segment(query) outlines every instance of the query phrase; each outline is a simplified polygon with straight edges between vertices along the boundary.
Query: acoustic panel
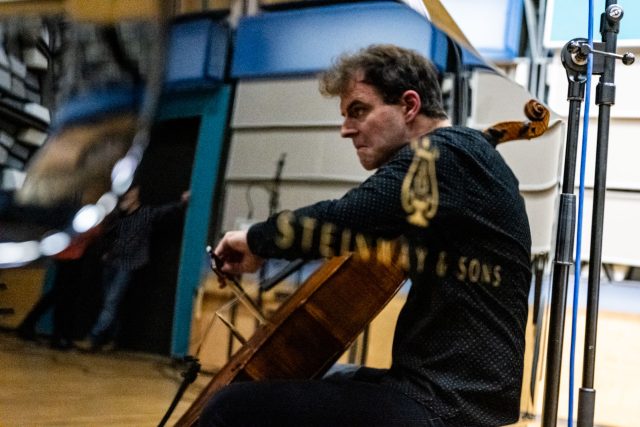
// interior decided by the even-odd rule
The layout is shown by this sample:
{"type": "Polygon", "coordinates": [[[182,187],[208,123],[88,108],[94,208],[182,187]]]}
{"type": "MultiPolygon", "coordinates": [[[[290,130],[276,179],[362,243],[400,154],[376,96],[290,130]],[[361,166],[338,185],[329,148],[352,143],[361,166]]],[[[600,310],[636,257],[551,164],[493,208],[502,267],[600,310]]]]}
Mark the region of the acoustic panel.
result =
{"type": "MultiPolygon", "coordinates": [[[[605,203],[603,232],[602,263],[619,264],[640,267],[640,228],[636,226],[637,220],[640,216],[640,192],[607,191],[605,203]]],[[[587,261],[590,257],[590,237],[591,233],[593,192],[587,189],[585,196],[583,221],[582,252],[582,259],[587,261]]]]}
{"type": "Polygon", "coordinates": [[[282,175],[283,179],[318,181],[360,182],[370,174],[359,163],[350,140],[341,138],[337,128],[325,128],[321,129],[261,129],[237,131],[233,134],[227,169],[227,179],[252,179],[257,180],[270,179],[274,176],[277,164],[282,154],[286,155],[282,175]]]}
{"type": "MultiPolygon", "coordinates": [[[[640,191],[640,168],[638,168],[638,158],[640,158],[640,147],[638,143],[638,122],[634,120],[620,119],[611,119],[609,125],[607,167],[607,187],[611,189],[640,191]]],[[[594,187],[597,141],[597,118],[592,118],[589,122],[589,128],[585,175],[585,186],[594,187]]],[[[576,176],[576,186],[579,182],[579,166],[576,176]]],[[[580,151],[577,158],[580,162],[580,151]]],[[[580,144],[583,139],[580,137],[580,144]]]]}
{"type": "Polygon", "coordinates": [[[179,20],[172,25],[170,33],[169,50],[166,68],[165,85],[171,88],[182,85],[198,85],[222,82],[225,76],[230,31],[226,23],[217,21],[209,17],[202,17],[179,20]]]}
{"type": "MultiPolygon", "coordinates": [[[[412,9],[402,3],[368,1],[363,2],[269,12],[242,18],[238,24],[234,56],[232,62],[232,77],[241,78],[310,74],[327,69],[338,55],[346,51],[352,51],[376,43],[390,43],[417,50],[430,59],[432,48],[432,28],[429,22],[412,9]]],[[[442,67],[446,64],[436,64],[442,67]]]]}
{"type": "Polygon", "coordinates": [[[233,128],[312,126],[330,126],[334,128],[334,133],[339,132],[335,128],[341,125],[342,119],[339,110],[339,100],[335,98],[325,98],[319,92],[317,79],[312,77],[304,78],[269,79],[249,80],[240,81],[237,86],[232,123],[233,128]]]}
{"type": "MultiPolygon", "coordinates": [[[[561,175],[562,160],[566,129],[565,123],[557,123],[543,135],[531,140],[520,140],[499,144],[498,149],[514,172],[520,183],[520,191],[534,191],[547,189],[556,185],[561,175]]],[[[470,121],[471,126],[480,129],[484,129],[497,123],[508,121],[523,121],[527,119],[524,113],[524,106],[533,97],[525,89],[514,82],[493,72],[478,71],[473,74],[471,83],[472,93],[472,101],[470,121]],[[500,94],[503,103],[496,102],[496,94],[500,94]]],[[[551,124],[556,123],[557,116],[552,112],[551,124]]]]}

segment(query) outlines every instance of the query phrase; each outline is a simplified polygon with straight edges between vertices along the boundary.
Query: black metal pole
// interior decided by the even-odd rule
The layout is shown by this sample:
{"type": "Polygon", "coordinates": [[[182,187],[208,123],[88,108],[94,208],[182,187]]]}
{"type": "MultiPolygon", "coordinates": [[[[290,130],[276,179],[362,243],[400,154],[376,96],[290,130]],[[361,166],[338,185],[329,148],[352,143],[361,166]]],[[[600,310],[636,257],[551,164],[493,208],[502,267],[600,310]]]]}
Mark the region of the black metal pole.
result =
{"type": "MultiPolygon", "coordinates": [[[[594,376],[600,281],[600,276],[602,257],[603,226],[606,188],[606,179],[610,114],[610,108],[615,102],[615,87],[614,83],[615,67],[615,57],[605,55],[603,71],[596,90],[596,103],[599,107],[593,204],[589,275],[587,297],[587,307],[583,367],[583,382],[579,394],[577,423],[579,427],[593,427],[595,402],[594,376]]],[[[615,53],[620,20],[623,14],[622,8],[616,4],[616,0],[607,0],[605,13],[601,17],[601,32],[604,45],[604,51],[608,53],[615,53]]]]}
{"type": "MultiPolygon", "coordinates": [[[[272,216],[277,212],[279,208],[280,189],[282,173],[286,157],[286,153],[282,153],[277,163],[275,175],[270,189],[269,206],[268,216],[272,216]]],[[[264,283],[266,280],[266,274],[267,264],[263,263],[258,272],[258,280],[260,284],[264,283]]],[[[256,299],[256,303],[261,309],[263,306],[263,293],[267,290],[262,287],[259,287],[256,299]]],[[[255,325],[256,329],[259,326],[260,322],[256,318],[255,325]]]]}
{"type": "Polygon", "coordinates": [[[552,290],[550,305],[550,314],[546,373],[543,408],[543,427],[556,427],[562,355],[562,346],[564,332],[567,292],[570,270],[572,264],[574,244],[575,216],[575,201],[574,188],[581,105],[584,95],[586,77],[586,58],[578,56],[574,53],[569,52],[569,42],[562,50],[562,61],[567,73],[567,77],[569,82],[568,99],[570,103],[568,119],[568,127],[563,178],[563,185],[560,197],[556,243],[553,267],[552,290]]]}
{"type": "Polygon", "coordinates": [[[187,364],[187,368],[182,374],[183,379],[178,390],[167,411],[158,425],[158,427],[164,427],[178,404],[189,385],[195,381],[200,370],[201,366],[197,358],[187,356],[182,360],[187,364]]]}
{"type": "MultiPolygon", "coordinates": [[[[558,410],[558,395],[560,388],[560,370],[562,359],[562,339],[564,335],[565,312],[567,301],[567,290],[573,250],[573,231],[575,227],[575,196],[573,192],[573,185],[575,174],[575,150],[578,136],[577,129],[580,113],[580,100],[571,100],[565,157],[565,168],[563,186],[559,207],[555,254],[553,264],[553,274],[550,305],[551,309],[549,321],[549,334],[547,352],[547,364],[545,376],[544,399],[542,414],[544,427],[555,427],[558,410]],[[572,122],[576,122],[575,127],[572,122]]],[[[581,93],[584,93],[584,85],[581,85],[581,93]]]]}

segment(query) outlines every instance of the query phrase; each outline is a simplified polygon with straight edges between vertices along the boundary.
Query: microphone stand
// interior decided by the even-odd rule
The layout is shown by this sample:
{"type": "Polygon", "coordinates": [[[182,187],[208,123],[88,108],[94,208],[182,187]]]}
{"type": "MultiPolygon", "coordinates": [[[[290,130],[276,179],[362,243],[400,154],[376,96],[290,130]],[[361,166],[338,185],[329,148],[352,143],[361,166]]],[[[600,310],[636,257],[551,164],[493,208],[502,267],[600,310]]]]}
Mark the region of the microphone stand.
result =
{"type": "MultiPolygon", "coordinates": [[[[613,0],[607,0],[605,13],[601,17],[601,33],[604,46],[604,52],[600,54],[604,60],[602,70],[597,70],[601,76],[596,91],[596,103],[599,107],[593,204],[591,241],[587,298],[587,309],[584,350],[582,386],[579,393],[577,426],[593,426],[594,420],[595,399],[594,376],[600,280],[600,275],[602,260],[602,242],[604,213],[606,189],[606,175],[610,118],[610,110],[615,101],[615,59],[620,58],[625,66],[634,63],[635,58],[632,54],[616,55],[617,37],[624,10],[613,0]]],[[[597,53],[593,48],[591,53],[597,53]]]]}
{"type": "MultiPolygon", "coordinates": [[[[269,217],[275,214],[279,208],[279,202],[281,178],[287,153],[282,153],[277,163],[276,170],[270,191],[269,206],[269,210],[268,215],[269,217]]],[[[258,274],[258,279],[260,284],[264,283],[266,279],[266,262],[260,268],[258,274]]],[[[257,305],[262,308],[263,304],[263,293],[268,290],[260,286],[258,290],[257,299],[257,305]]],[[[258,326],[257,322],[256,326],[258,326]]]]}
{"type": "Polygon", "coordinates": [[[601,17],[601,31],[603,43],[594,43],[594,47],[604,47],[604,51],[592,48],[586,39],[573,39],[562,48],[562,60],[569,82],[568,98],[570,102],[563,186],[560,202],[552,287],[549,340],[542,425],[548,427],[556,427],[562,355],[562,341],[564,330],[567,286],[574,246],[575,208],[574,181],[580,105],[583,99],[586,79],[588,54],[592,53],[592,74],[601,75],[596,92],[596,102],[599,106],[596,160],[589,273],[587,313],[584,350],[583,385],[580,390],[578,409],[578,427],[593,426],[595,395],[593,384],[602,245],[608,142],[611,105],[615,103],[615,87],[614,83],[615,59],[622,59],[624,65],[631,65],[635,59],[633,54],[615,55],[619,22],[623,15],[623,9],[613,0],[607,0],[605,13],[601,17]]]}
{"type": "Polygon", "coordinates": [[[269,216],[275,214],[279,208],[279,204],[280,188],[282,172],[283,170],[286,157],[286,153],[282,153],[277,163],[275,177],[274,175],[273,185],[270,193],[269,208],[269,216]]]}
{"type": "MultiPolygon", "coordinates": [[[[200,347],[196,352],[196,356],[185,356],[182,360],[186,365],[186,369],[181,375],[183,379],[167,411],[158,425],[158,427],[163,427],[169,419],[189,385],[195,381],[201,369],[201,365],[197,356],[200,351],[200,347]]],[[[233,277],[227,276],[218,269],[219,258],[215,256],[211,247],[209,246],[207,251],[211,259],[211,266],[212,270],[225,284],[230,286],[236,297],[251,313],[255,317],[258,324],[268,322],[260,311],[258,306],[254,306],[251,300],[244,292],[241,286],[233,277]]],[[[284,268],[269,279],[259,284],[260,288],[267,291],[294,272],[301,268],[306,262],[302,260],[295,260],[290,263],[284,268]]],[[[237,331],[233,325],[221,316],[217,316],[231,331],[233,335],[244,344],[246,341],[237,331]]]]}
{"type": "Polygon", "coordinates": [[[188,386],[195,381],[200,370],[201,366],[197,358],[190,356],[185,356],[183,360],[187,365],[186,370],[181,375],[183,379],[178,390],[167,411],[157,427],[163,427],[169,419],[175,408],[181,399],[188,386]]]}
{"type": "Polygon", "coordinates": [[[543,427],[555,427],[556,423],[562,354],[562,340],[564,332],[567,290],[574,244],[574,233],[576,217],[576,199],[574,192],[575,170],[580,113],[587,79],[586,70],[586,58],[578,58],[568,50],[569,43],[563,47],[561,59],[566,70],[569,84],[568,90],[569,110],[567,139],[565,149],[565,159],[562,190],[559,201],[559,218],[556,233],[556,245],[553,266],[552,291],[550,303],[550,312],[546,375],[543,409],[543,427]]]}

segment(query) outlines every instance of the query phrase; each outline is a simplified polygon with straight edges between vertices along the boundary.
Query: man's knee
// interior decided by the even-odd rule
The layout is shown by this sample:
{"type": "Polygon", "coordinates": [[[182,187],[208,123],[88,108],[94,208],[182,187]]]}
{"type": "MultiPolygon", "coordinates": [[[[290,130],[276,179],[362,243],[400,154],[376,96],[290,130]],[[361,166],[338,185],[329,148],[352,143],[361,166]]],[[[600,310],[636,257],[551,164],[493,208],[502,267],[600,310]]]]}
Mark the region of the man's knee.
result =
{"type": "Polygon", "coordinates": [[[229,421],[237,422],[243,406],[248,404],[247,395],[238,390],[238,384],[231,384],[218,391],[208,402],[202,412],[200,419],[200,426],[205,427],[221,427],[230,425],[229,421]]]}

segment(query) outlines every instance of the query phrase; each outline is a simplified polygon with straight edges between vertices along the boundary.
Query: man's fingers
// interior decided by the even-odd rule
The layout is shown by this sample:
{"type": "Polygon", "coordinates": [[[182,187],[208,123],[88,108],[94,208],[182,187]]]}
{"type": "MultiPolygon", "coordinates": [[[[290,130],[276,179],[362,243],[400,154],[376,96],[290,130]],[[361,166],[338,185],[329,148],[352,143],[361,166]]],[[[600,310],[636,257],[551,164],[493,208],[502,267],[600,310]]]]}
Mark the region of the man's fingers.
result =
{"type": "Polygon", "coordinates": [[[242,272],[242,264],[240,263],[235,263],[225,262],[222,267],[222,271],[225,273],[234,275],[241,274],[242,272]]]}
{"type": "Polygon", "coordinates": [[[262,259],[251,253],[246,241],[246,232],[240,231],[232,231],[226,233],[214,250],[215,255],[221,259],[222,263],[221,270],[226,273],[236,275],[244,273],[255,272],[262,263],[262,259]]]}
{"type": "Polygon", "coordinates": [[[225,250],[224,249],[226,245],[223,237],[223,240],[220,241],[214,250],[214,254],[219,257],[222,258],[224,258],[224,254],[225,250]]]}

